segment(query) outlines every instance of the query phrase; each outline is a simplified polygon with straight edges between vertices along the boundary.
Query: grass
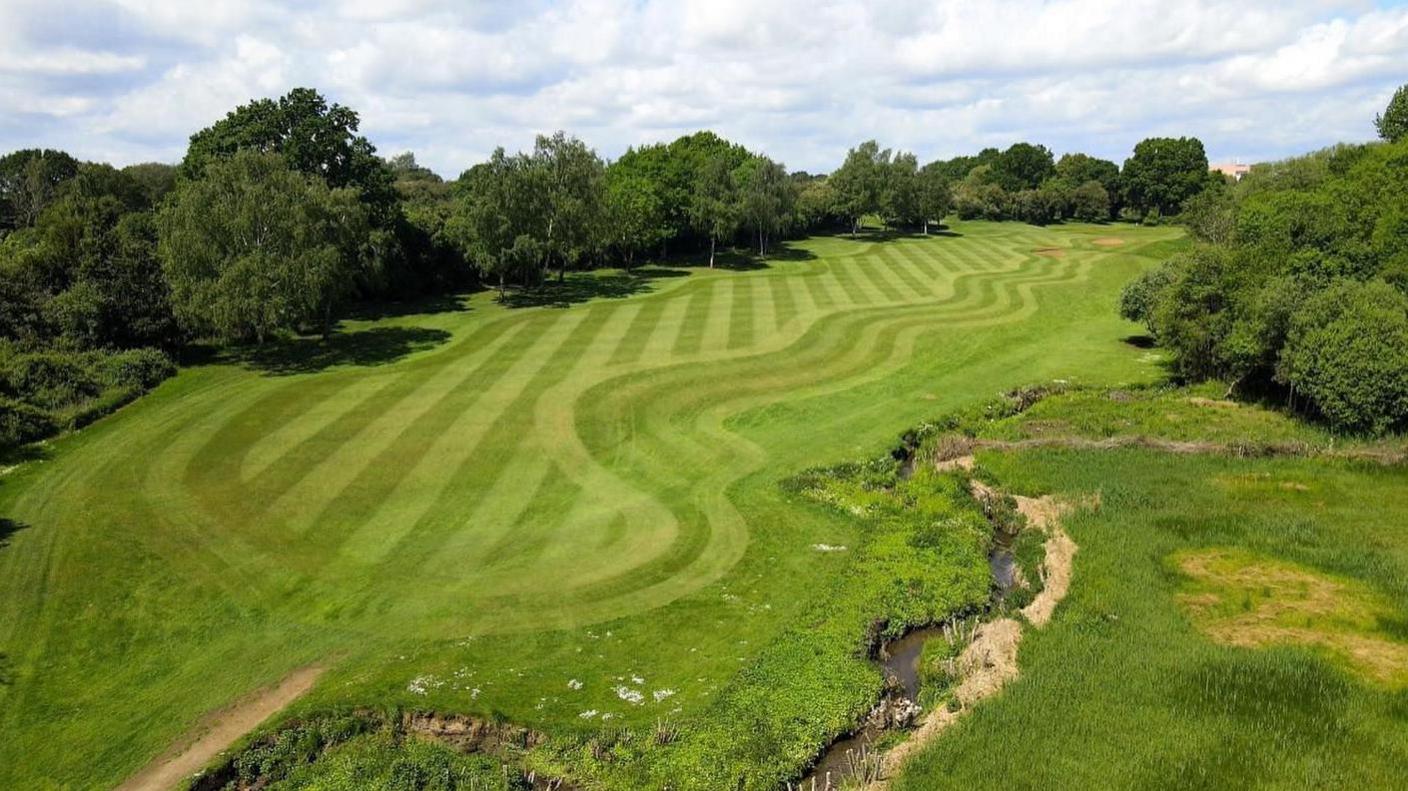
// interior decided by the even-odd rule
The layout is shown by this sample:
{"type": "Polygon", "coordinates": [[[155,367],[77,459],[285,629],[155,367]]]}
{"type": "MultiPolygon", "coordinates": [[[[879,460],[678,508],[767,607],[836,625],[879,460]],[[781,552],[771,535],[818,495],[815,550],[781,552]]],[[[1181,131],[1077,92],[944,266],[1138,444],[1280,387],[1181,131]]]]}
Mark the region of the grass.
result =
{"type": "MultiPolygon", "coordinates": [[[[0,552],[0,648],[7,681],[0,689],[0,788],[109,787],[161,752],[204,715],[311,662],[331,669],[291,714],[348,705],[403,706],[502,718],[570,738],[626,727],[645,733],[664,717],[697,734],[745,671],[785,648],[788,636],[846,576],[858,553],[818,552],[816,544],[860,546],[859,522],[787,494],[777,483],[821,462],[871,456],[923,417],[1034,379],[1073,378],[1096,383],[1152,381],[1161,374],[1156,360],[1122,340],[1132,330],[1113,311],[1119,288],[1175,243],[1176,230],[968,223],[944,238],[808,239],[764,267],[647,277],[635,284],[580,282],[541,305],[513,308],[480,294],[461,306],[350,323],[333,346],[304,345],[189,368],[122,412],[62,441],[0,480],[0,513],[17,526],[0,552]],[[1068,249],[1059,260],[1033,254],[1043,246],[1068,249]],[[1123,248],[1093,246],[1104,235],[1125,239],[1123,248]]],[[[774,775],[794,758],[758,751],[774,775]]]]}
{"type": "MultiPolygon", "coordinates": [[[[1099,509],[1082,509],[1066,519],[1066,528],[1080,547],[1072,587],[1051,625],[1028,633],[1021,647],[1021,677],[916,756],[894,787],[899,790],[943,788],[1390,788],[1408,778],[1408,699],[1401,673],[1408,618],[1408,496],[1402,467],[1321,457],[1239,458],[1225,454],[1177,454],[1139,448],[1095,449],[1047,448],[978,451],[979,470],[1009,491],[1083,498],[1099,493],[1099,509]]],[[[1279,440],[1314,451],[1339,440],[1267,409],[1205,404],[1206,393],[1171,390],[1119,392],[1096,390],[1051,396],[1019,415],[966,423],[979,436],[1139,435],[1198,441],[1279,440]]]]}

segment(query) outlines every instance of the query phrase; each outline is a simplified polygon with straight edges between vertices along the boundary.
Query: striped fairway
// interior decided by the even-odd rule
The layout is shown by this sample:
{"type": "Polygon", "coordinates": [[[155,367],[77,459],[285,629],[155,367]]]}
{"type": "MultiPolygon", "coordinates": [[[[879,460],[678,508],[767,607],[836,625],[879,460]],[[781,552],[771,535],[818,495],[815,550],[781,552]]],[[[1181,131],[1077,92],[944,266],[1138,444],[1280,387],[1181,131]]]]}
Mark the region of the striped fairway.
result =
{"type": "MultiPolygon", "coordinates": [[[[825,238],[796,243],[787,259],[750,271],[700,270],[655,279],[642,295],[561,307],[507,309],[478,294],[464,311],[385,320],[381,326],[445,330],[443,344],[384,364],[279,376],[229,364],[192,368],[121,414],[57,444],[49,457],[0,479],[0,514],[21,525],[0,553],[0,726],[0,788],[111,786],[161,750],[201,716],[312,661],[330,667],[309,703],[418,703],[406,681],[437,668],[458,681],[435,687],[437,705],[498,713],[545,727],[576,727],[579,711],[617,704],[604,685],[569,699],[566,679],[639,671],[681,690],[668,704],[687,717],[844,566],[809,548],[819,541],[845,542],[852,527],[781,498],[775,481],[806,466],[870,453],[902,428],[945,407],[1040,377],[1149,378],[1157,369],[1118,340],[1131,330],[1112,315],[1118,287],[1156,259],[1140,252],[1179,235],[1167,229],[1019,226],[970,223],[953,236],[886,240],[825,238]],[[1124,238],[1123,247],[1095,247],[1100,236],[1124,238]],[[1064,258],[1036,256],[1042,247],[1064,247],[1064,258]]],[[[662,712],[646,706],[619,715],[648,723],[662,712]]]]}

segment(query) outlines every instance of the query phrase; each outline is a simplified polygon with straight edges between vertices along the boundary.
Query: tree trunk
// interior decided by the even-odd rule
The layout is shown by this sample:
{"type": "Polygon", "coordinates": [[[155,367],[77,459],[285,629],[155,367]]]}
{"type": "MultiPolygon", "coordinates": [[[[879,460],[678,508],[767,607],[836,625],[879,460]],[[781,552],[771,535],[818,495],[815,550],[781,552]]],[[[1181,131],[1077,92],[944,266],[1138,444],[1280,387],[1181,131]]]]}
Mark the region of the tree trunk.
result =
{"type": "Polygon", "coordinates": [[[853,218],[851,237],[853,238],[857,237],[860,220],[857,216],[856,218],[853,218]]]}
{"type": "Polygon", "coordinates": [[[716,242],[715,238],[711,234],[710,241],[710,249],[709,268],[713,269],[715,265],[715,254],[716,242]]]}
{"type": "Polygon", "coordinates": [[[923,233],[926,237],[929,233],[929,222],[927,219],[923,221],[923,233]]]}

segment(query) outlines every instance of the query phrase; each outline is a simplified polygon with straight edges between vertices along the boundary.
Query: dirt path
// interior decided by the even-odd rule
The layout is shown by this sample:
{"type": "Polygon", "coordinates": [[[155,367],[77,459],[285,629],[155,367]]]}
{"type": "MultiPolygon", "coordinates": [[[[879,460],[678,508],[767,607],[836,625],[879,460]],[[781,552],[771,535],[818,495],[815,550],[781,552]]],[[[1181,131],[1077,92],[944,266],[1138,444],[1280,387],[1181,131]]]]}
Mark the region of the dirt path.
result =
{"type": "Polygon", "coordinates": [[[310,666],[294,671],[274,686],[260,690],[229,706],[207,715],[188,735],[118,787],[117,791],[169,791],[191,776],[205,768],[221,753],[246,734],[309,690],[324,671],[322,667],[310,666]]]}
{"type": "MultiPolygon", "coordinates": [[[[958,708],[952,712],[946,707],[931,712],[911,736],[884,755],[881,767],[881,780],[870,784],[869,791],[882,791],[888,787],[889,778],[896,777],[905,762],[963,716],[973,704],[996,694],[1018,674],[1017,654],[1023,634],[1023,623],[1013,617],[983,623],[958,659],[958,670],[961,680],[955,692],[958,708]]],[[[1019,510],[1033,527],[1046,532],[1046,556],[1043,566],[1045,587],[1021,613],[1024,619],[1036,628],[1044,627],[1069,589],[1077,546],[1059,525],[1059,518],[1069,507],[1049,497],[1031,498],[1014,497],[1019,510]]],[[[953,468],[972,469],[972,457],[949,460],[953,468]]],[[[996,494],[979,482],[972,481],[975,493],[980,497],[996,494]]]]}

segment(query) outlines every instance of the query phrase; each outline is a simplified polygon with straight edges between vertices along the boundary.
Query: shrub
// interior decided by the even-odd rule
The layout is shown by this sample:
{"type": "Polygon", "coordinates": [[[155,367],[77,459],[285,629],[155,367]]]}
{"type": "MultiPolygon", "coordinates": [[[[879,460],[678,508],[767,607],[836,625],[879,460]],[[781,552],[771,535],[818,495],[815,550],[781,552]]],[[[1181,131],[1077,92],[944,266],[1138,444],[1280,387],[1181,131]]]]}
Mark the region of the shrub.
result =
{"type": "Polygon", "coordinates": [[[6,450],[39,440],[52,434],[56,429],[55,423],[46,411],[21,402],[0,398],[0,450],[6,450]]]}
{"type": "Polygon", "coordinates": [[[41,352],[17,355],[10,361],[4,374],[4,388],[9,395],[41,408],[52,410],[65,408],[95,397],[104,389],[101,374],[93,368],[90,355],[55,352],[41,352]]]}
{"type": "Polygon", "coordinates": [[[144,391],[149,390],[176,373],[176,367],[167,355],[156,349],[145,348],[129,350],[110,357],[106,362],[112,382],[117,386],[134,388],[144,391]]]}
{"type": "Polygon", "coordinates": [[[1309,299],[1292,318],[1277,374],[1280,379],[1306,398],[1335,427],[1378,434],[1408,423],[1408,297],[1387,284],[1376,280],[1368,283],[1342,282],[1309,299]]]}

